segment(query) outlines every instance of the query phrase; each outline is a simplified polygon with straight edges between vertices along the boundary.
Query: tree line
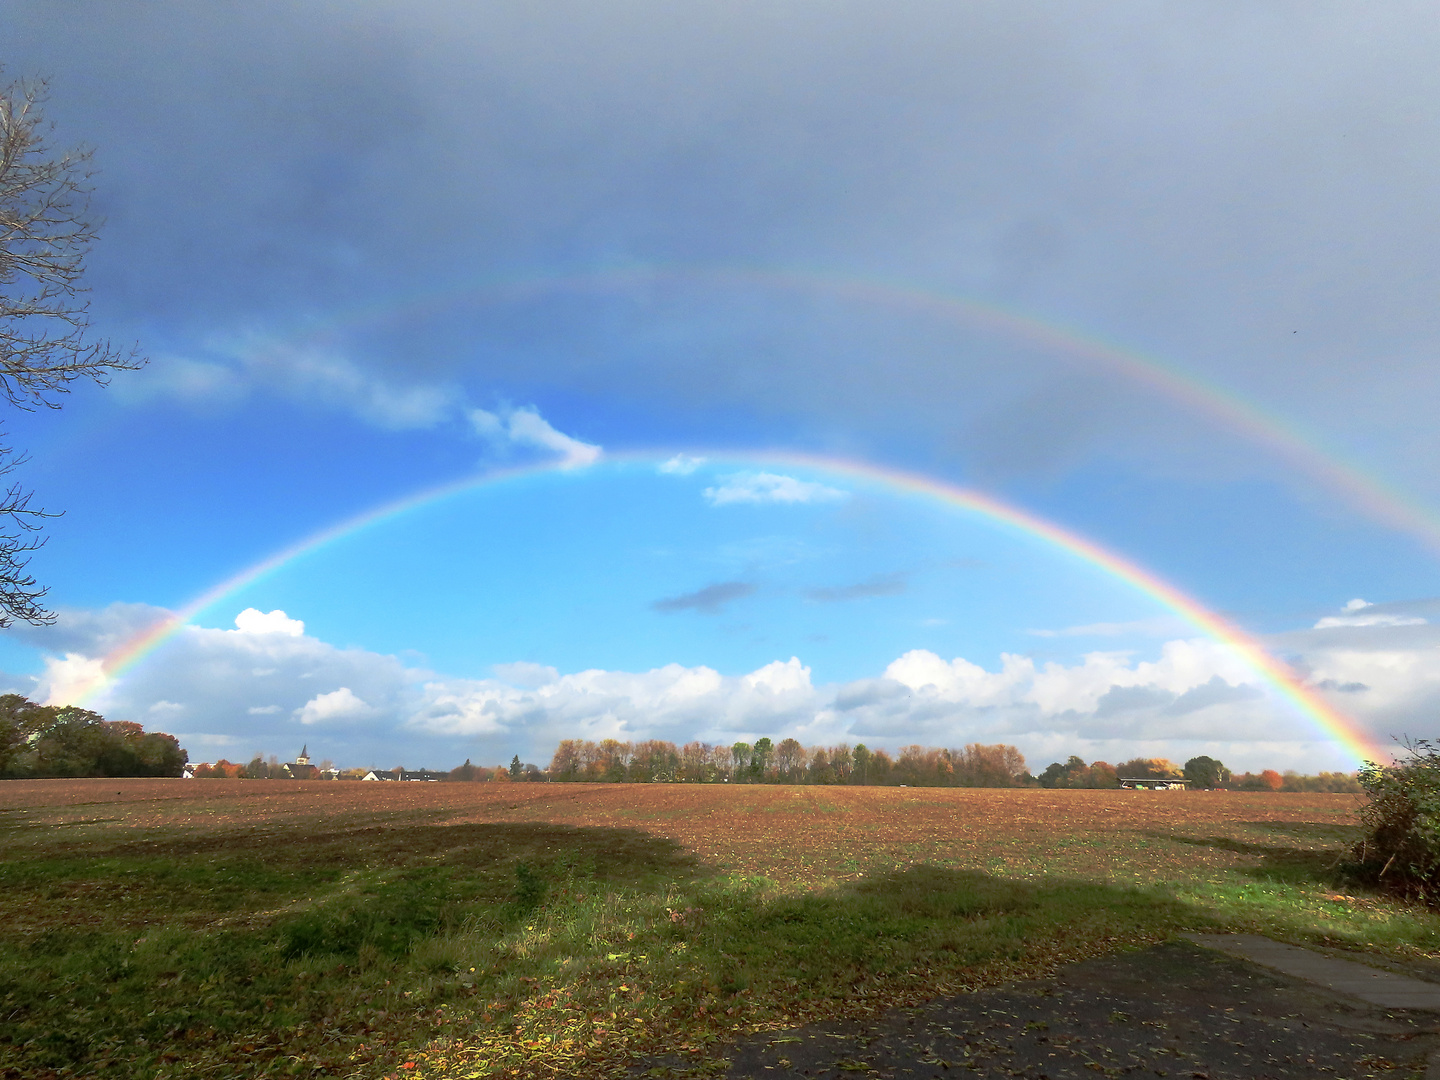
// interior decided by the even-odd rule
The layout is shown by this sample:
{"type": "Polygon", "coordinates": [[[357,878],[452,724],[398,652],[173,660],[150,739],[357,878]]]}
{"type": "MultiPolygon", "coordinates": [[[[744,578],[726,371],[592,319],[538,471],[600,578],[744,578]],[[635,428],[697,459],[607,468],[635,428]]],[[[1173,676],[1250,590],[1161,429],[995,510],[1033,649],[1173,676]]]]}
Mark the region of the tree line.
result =
{"type": "MultiPolygon", "coordinates": [[[[740,742],[728,747],[695,741],[678,748],[668,741],[565,740],[560,743],[546,771],[514,759],[510,767],[493,770],[496,779],[547,781],[829,784],[966,787],[1119,788],[1121,779],[1186,779],[1192,788],[1255,791],[1361,792],[1355,775],[1337,772],[1306,776],[1293,771],[1233,774],[1222,762],[1204,755],[1190,759],[1183,767],[1163,758],[1135,758],[1113,765],[1103,761],[1088,763],[1076,756],[1050,765],[1036,777],[1029,774],[1023,753],[1008,744],[970,744],[958,749],[906,745],[894,754],[862,744],[807,748],[791,737],[777,744],[765,737],[752,744],[740,742]]],[[[464,779],[485,779],[478,768],[464,779]]]]}
{"type": "Polygon", "coordinates": [[[159,732],[145,732],[141,725],[125,721],[107,721],[103,716],[82,708],[41,706],[17,694],[0,695],[0,776],[8,778],[91,777],[179,777],[189,757],[173,736],[159,732]]]}
{"type": "Polygon", "coordinates": [[[1038,785],[1047,788],[1118,788],[1122,779],[1186,779],[1192,789],[1256,791],[1359,793],[1363,790],[1355,775],[1338,772],[1321,772],[1316,775],[1302,775],[1294,771],[1263,770],[1259,773],[1234,774],[1218,760],[1202,755],[1189,760],[1182,767],[1166,759],[1138,757],[1115,766],[1103,761],[1088,763],[1078,756],[1070,756],[1065,763],[1052,763],[1037,778],[1038,785]]]}
{"type": "MultiPolygon", "coordinates": [[[[909,745],[894,753],[857,744],[807,748],[791,737],[777,743],[763,737],[753,744],[738,742],[728,747],[696,741],[678,747],[672,741],[562,740],[545,769],[514,756],[509,765],[485,766],[466,762],[444,774],[445,780],[462,782],[743,783],[874,785],[929,787],[1046,788],[1116,789],[1122,779],[1186,779],[1193,789],[1302,792],[1361,792],[1355,775],[1337,772],[1306,776],[1290,771],[1234,774],[1219,761],[1207,756],[1192,757],[1183,767],[1163,758],[1135,758],[1113,765],[1103,761],[1088,763],[1076,755],[1050,765],[1037,776],[1029,774],[1023,753],[1008,744],[969,744],[957,750],[909,745]]],[[[276,759],[257,757],[247,765],[222,760],[195,770],[196,777],[289,778],[276,759]]],[[[348,769],[330,773],[338,780],[359,780],[366,769],[348,769]]]]}
{"type": "Polygon", "coordinates": [[[893,755],[883,749],[870,749],[863,744],[806,747],[791,737],[776,743],[766,736],[752,744],[740,741],[728,747],[697,741],[679,747],[668,741],[564,740],[558,746],[544,775],[551,782],[633,782],[838,784],[981,787],[1013,787],[1033,784],[1023,756],[1014,746],[971,744],[959,749],[906,746],[893,755]]]}

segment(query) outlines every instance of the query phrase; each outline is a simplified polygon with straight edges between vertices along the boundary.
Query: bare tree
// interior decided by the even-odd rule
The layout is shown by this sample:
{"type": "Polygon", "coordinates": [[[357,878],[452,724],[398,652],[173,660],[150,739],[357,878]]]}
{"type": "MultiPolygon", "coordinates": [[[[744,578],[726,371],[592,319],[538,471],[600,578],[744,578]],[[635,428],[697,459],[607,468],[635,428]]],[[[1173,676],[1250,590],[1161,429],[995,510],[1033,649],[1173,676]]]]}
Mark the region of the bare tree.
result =
{"type": "MultiPolygon", "coordinates": [[[[101,222],[90,212],[92,150],[83,147],[57,152],[49,142],[54,128],[43,116],[47,87],[45,80],[17,80],[0,89],[0,396],[17,409],[59,408],[59,398],[77,378],[105,384],[113,371],[139,368],[144,362],[135,349],[122,349],[92,338],[88,303],[82,281],[86,258],[101,222]]],[[[44,540],[35,535],[42,519],[52,515],[31,506],[31,493],[13,483],[0,498],[0,627],[17,620],[39,625],[54,620],[41,602],[46,591],[25,570],[29,556],[44,540]]],[[[0,477],[11,472],[26,460],[7,446],[0,446],[0,477]]]]}
{"type": "Polygon", "coordinates": [[[774,761],[781,782],[798,783],[808,762],[808,756],[803,745],[793,738],[785,738],[774,750],[774,761]]]}

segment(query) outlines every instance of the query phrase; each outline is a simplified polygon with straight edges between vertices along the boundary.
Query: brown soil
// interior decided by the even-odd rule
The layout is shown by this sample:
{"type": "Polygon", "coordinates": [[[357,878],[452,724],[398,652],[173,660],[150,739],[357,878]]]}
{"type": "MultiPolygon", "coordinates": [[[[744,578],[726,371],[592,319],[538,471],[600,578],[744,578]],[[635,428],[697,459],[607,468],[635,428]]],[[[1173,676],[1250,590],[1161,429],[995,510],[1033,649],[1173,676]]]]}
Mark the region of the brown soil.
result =
{"type": "Polygon", "coordinates": [[[1355,795],[1304,794],[681,785],[387,783],[218,780],[84,780],[0,782],[0,822],[60,825],[81,829],[89,842],[189,832],[234,834],[238,829],[294,835],[318,828],[392,822],[537,822],[634,828],[676,841],[713,867],[785,881],[810,882],[856,877],[870,869],[930,861],[1006,875],[1065,874],[1131,883],[1220,874],[1274,857],[1265,840],[1282,830],[1287,850],[1332,848],[1354,827],[1355,795]]]}

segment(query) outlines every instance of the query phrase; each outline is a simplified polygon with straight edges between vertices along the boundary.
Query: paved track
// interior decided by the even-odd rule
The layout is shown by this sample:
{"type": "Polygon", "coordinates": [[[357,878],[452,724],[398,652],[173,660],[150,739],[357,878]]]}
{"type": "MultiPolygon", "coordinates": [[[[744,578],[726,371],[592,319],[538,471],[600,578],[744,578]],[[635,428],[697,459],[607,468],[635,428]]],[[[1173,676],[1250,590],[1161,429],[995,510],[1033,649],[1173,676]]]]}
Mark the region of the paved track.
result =
{"type": "MultiPolygon", "coordinates": [[[[1192,939],[1072,965],[1055,976],[1000,989],[941,999],[865,1022],[836,1022],[752,1037],[738,1046],[727,1074],[728,1080],[791,1077],[825,1080],[1014,1077],[1049,1080],[1111,1076],[1183,1078],[1187,1080],[1249,1080],[1328,1077],[1362,1080],[1440,1077],[1433,1055],[1440,1051],[1440,986],[1247,935],[1194,935],[1192,939]]],[[[653,1060],[636,1071],[664,1076],[668,1062],[653,1060]]]]}

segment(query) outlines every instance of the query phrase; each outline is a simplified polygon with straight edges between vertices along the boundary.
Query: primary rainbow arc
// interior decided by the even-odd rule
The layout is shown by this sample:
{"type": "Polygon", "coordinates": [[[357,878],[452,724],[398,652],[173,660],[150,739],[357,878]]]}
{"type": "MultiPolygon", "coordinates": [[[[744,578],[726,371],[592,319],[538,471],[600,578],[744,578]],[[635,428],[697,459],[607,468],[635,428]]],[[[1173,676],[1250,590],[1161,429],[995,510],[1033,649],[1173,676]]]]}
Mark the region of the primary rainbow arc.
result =
{"type": "MultiPolygon", "coordinates": [[[[1061,549],[1134,588],[1239,655],[1252,670],[1329,740],[1339,743],[1356,761],[1384,761],[1386,756],[1374,739],[1263,648],[1255,639],[1157,575],[1084,536],[985,493],[920,474],[839,458],[782,451],[759,454],[694,452],[698,456],[752,466],[775,465],[813,469],[869,481],[892,490],[934,499],[1015,529],[1061,549]]],[[[302,557],[373,526],[460,493],[515,478],[568,468],[564,463],[550,463],[474,476],[424,490],[356,515],[286,547],[209,588],[174,613],[123,642],[102,659],[99,674],[74,690],[73,700],[64,704],[88,705],[206,609],[302,557]]],[[[609,459],[658,463],[670,457],[673,452],[611,455],[609,459]]]]}

